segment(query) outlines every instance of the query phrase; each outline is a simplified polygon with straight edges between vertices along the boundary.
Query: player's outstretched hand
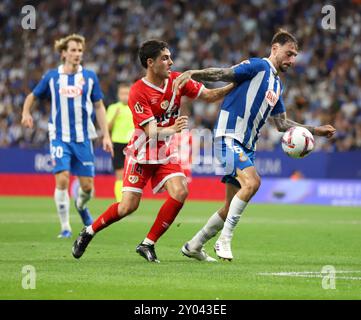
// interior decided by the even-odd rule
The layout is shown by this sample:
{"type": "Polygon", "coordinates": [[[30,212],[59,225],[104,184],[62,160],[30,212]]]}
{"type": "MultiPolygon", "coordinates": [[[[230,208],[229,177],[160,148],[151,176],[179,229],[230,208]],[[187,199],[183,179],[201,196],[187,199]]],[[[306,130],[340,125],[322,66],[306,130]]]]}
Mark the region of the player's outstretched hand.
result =
{"type": "Polygon", "coordinates": [[[179,116],[175,121],[174,128],[177,133],[180,132],[188,127],[188,117],[186,116],[179,116]]]}
{"type": "Polygon", "coordinates": [[[110,152],[112,157],[114,156],[113,151],[113,147],[112,142],[109,136],[105,136],[107,137],[103,137],[103,150],[107,152],[110,152]]]}
{"type": "Polygon", "coordinates": [[[173,82],[172,87],[172,91],[178,93],[178,92],[191,78],[192,74],[192,70],[189,70],[179,75],[173,82]]]}
{"type": "Polygon", "coordinates": [[[31,115],[32,114],[26,113],[24,114],[22,114],[22,118],[21,123],[24,127],[29,128],[33,128],[33,119],[31,115]]]}
{"type": "Polygon", "coordinates": [[[315,128],[315,135],[320,136],[327,136],[325,137],[330,138],[335,134],[336,130],[333,126],[329,125],[324,125],[315,128]]]}

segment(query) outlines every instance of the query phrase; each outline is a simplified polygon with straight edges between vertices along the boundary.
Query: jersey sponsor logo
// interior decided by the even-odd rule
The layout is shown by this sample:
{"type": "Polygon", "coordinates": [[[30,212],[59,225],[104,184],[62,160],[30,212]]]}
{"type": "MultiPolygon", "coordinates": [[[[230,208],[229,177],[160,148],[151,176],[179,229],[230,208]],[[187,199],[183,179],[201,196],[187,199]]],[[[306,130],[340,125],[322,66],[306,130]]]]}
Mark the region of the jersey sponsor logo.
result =
{"type": "Polygon", "coordinates": [[[135,175],[129,175],[128,180],[130,183],[134,184],[138,182],[139,181],[139,177],[135,175]]]}
{"type": "Polygon", "coordinates": [[[78,96],[82,95],[82,89],[76,86],[64,86],[66,87],[61,87],[59,90],[59,94],[68,98],[74,98],[78,96]]]}
{"type": "Polygon", "coordinates": [[[169,113],[163,113],[163,114],[159,116],[155,116],[157,123],[159,123],[163,124],[168,123],[171,118],[178,118],[179,114],[179,109],[178,109],[173,112],[169,113]]]}
{"type": "Polygon", "coordinates": [[[142,105],[138,102],[136,102],[136,105],[135,103],[134,108],[135,112],[139,114],[144,112],[143,106],[140,106],[142,105]]]}
{"type": "Polygon", "coordinates": [[[268,90],[265,95],[265,97],[268,103],[271,107],[274,107],[276,104],[278,100],[278,95],[272,90],[268,90]]]}
{"type": "Polygon", "coordinates": [[[165,100],[161,102],[160,106],[163,110],[167,110],[169,106],[169,101],[167,100],[165,100]]]}

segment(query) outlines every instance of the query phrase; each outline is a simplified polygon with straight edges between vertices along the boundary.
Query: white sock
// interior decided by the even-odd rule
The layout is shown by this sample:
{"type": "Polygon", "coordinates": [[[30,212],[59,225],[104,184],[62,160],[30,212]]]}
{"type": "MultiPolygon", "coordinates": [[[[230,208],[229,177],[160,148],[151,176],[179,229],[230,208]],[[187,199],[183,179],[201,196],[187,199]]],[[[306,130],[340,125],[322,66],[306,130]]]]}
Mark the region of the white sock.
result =
{"type": "Polygon", "coordinates": [[[142,243],[143,244],[150,245],[154,245],[155,242],[149,239],[150,238],[145,238],[142,243]]]}
{"type": "Polygon", "coordinates": [[[62,231],[67,230],[71,231],[71,229],[69,219],[69,203],[70,203],[69,199],[69,195],[67,190],[61,190],[56,188],[54,194],[54,198],[61,226],[62,231]]]}
{"type": "Polygon", "coordinates": [[[219,216],[218,211],[211,216],[207,222],[203,227],[188,243],[190,248],[196,250],[200,250],[204,244],[218,233],[222,228],[224,224],[224,223],[223,219],[219,216]]]}
{"type": "Polygon", "coordinates": [[[235,195],[232,200],[229,209],[226,220],[223,227],[220,237],[224,237],[230,240],[233,236],[233,232],[239,220],[242,213],[248,204],[249,203],[239,199],[237,195],[235,195]]]}
{"type": "Polygon", "coordinates": [[[90,200],[93,194],[93,189],[89,192],[88,193],[83,191],[81,187],[79,187],[77,200],[77,207],[82,210],[83,209],[84,209],[85,204],[90,200]]]}

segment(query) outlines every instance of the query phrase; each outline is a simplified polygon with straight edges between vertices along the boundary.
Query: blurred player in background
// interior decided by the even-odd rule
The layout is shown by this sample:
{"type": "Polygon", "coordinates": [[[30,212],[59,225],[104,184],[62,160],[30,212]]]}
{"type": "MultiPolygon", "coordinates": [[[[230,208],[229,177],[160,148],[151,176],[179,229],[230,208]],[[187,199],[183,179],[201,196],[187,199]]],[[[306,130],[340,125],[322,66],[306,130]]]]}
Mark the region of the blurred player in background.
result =
{"type": "Polygon", "coordinates": [[[108,106],[106,115],[113,145],[114,156],[112,157],[113,163],[113,168],[115,172],[114,194],[117,202],[120,202],[122,197],[123,177],[125,155],[124,155],[123,151],[132,136],[134,129],[132,113],[128,106],[128,99],[130,87],[126,84],[120,84],[118,87],[118,102],[108,106]]]}
{"type": "Polygon", "coordinates": [[[25,99],[22,115],[22,124],[26,127],[33,128],[33,119],[30,112],[32,106],[36,98],[42,99],[48,97],[51,101],[51,111],[48,124],[51,157],[54,165],[53,172],[55,176],[55,187],[54,198],[61,225],[61,231],[58,237],[63,238],[68,238],[72,235],[69,217],[70,202],[68,193],[70,173],[78,176],[80,186],[78,192],[78,196],[75,202],[75,206],[85,226],[91,225],[93,221],[86,204],[92,196],[94,187],[93,178],[95,174],[94,158],[92,140],[97,137],[93,119],[94,110],[103,136],[103,149],[112,153],[112,145],[107,126],[105,108],[102,100],[103,95],[95,72],[82,68],[81,63],[85,47],[85,38],[79,35],[73,34],[55,41],[55,50],[61,54],[62,64],[56,69],[52,69],[48,71],[30,94],[25,99]]]}
{"type": "Polygon", "coordinates": [[[179,92],[172,92],[172,83],[180,73],[171,71],[173,63],[167,42],[151,40],[144,42],[139,51],[139,57],[142,65],[146,70],[146,75],[131,87],[128,104],[132,112],[135,131],[132,138],[127,147],[124,176],[123,197],[121,202],[112,204],[94,223],[81,231],[73,246],[72,253],[75,258],[80,258],[95,234],[115,222],[134,212],[138,207],[145,186],[150,179],[154,193],[166,190],[169,196],[161,208],[152,227],[144,240],[137,246],[136,251],[149,262],[159,262],[155,252],[154,245],[172,223],[181,209],[188,194],[186,178],[182,170],[177,154],[173,152],[176,148],[174,144],[174,134],[186,129],[188,120],[186,116],[179,116],[179,111],[182,95],[194,99],[199,98],[209,102],[220,99],[233,88],[233,84],[217,89],[206,89],[201,83],[191,80],[187,81],[179,92]]]}
{"type": "Polygon", "coordinates": [[[237,83],[236,87],[226,96],[222,104],[215,129],[215,155],[225,168],[226,174],[222,180],[226,185],[226,198],[225,205],[215,213],[211,217],[203,228],[189,241],[182,247],[182,251],[186,256],[200,260],[206,260],[203,245],[221,230],[221,234],[215,245],[215,251],[218,257],[227,260],[232,260],[231,242],[234,230],[242,213],[260,186],[261,180],[254,166],[255,150],[260,130],[267,120],[271,116],[278,130],[283,132],[294,126],[301,126],[307,128],[313,135],[331,137],[335,134],[335,129],[330,125],[326,125],[317,127],[305,126],[287,119],[282,94],[283,90],[279,72],[285,72],[294,64],[298,51],[297,41],[293,35],[284,30],[280,29],[274,36],[271,43],[272,48],[270,58],[251,58],[231,68],[210,68],[202,70],[191,70],[184,73],[174,82],[175,92],[191,79],[199,81],[225,81],[237,83]]]}

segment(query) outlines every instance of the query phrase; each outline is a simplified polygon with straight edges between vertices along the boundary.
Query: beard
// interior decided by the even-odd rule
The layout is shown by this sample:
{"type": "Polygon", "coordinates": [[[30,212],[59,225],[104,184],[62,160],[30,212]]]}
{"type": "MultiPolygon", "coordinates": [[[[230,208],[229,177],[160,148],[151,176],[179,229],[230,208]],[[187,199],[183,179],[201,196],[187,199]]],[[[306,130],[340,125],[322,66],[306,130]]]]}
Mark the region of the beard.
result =
{"type": "Polygon", "coordinates": [[[283,65],[280,65],[279,70],[284,73],[285,72],[287,71],[287,68],[283,67],[283,65]]]}
{"type": "Polygon", "coordinates": [[[279,70],[284,73],[285,71],[286,73],[289,67],[288,65],[280,64],[279,66],[279,70]]]}

